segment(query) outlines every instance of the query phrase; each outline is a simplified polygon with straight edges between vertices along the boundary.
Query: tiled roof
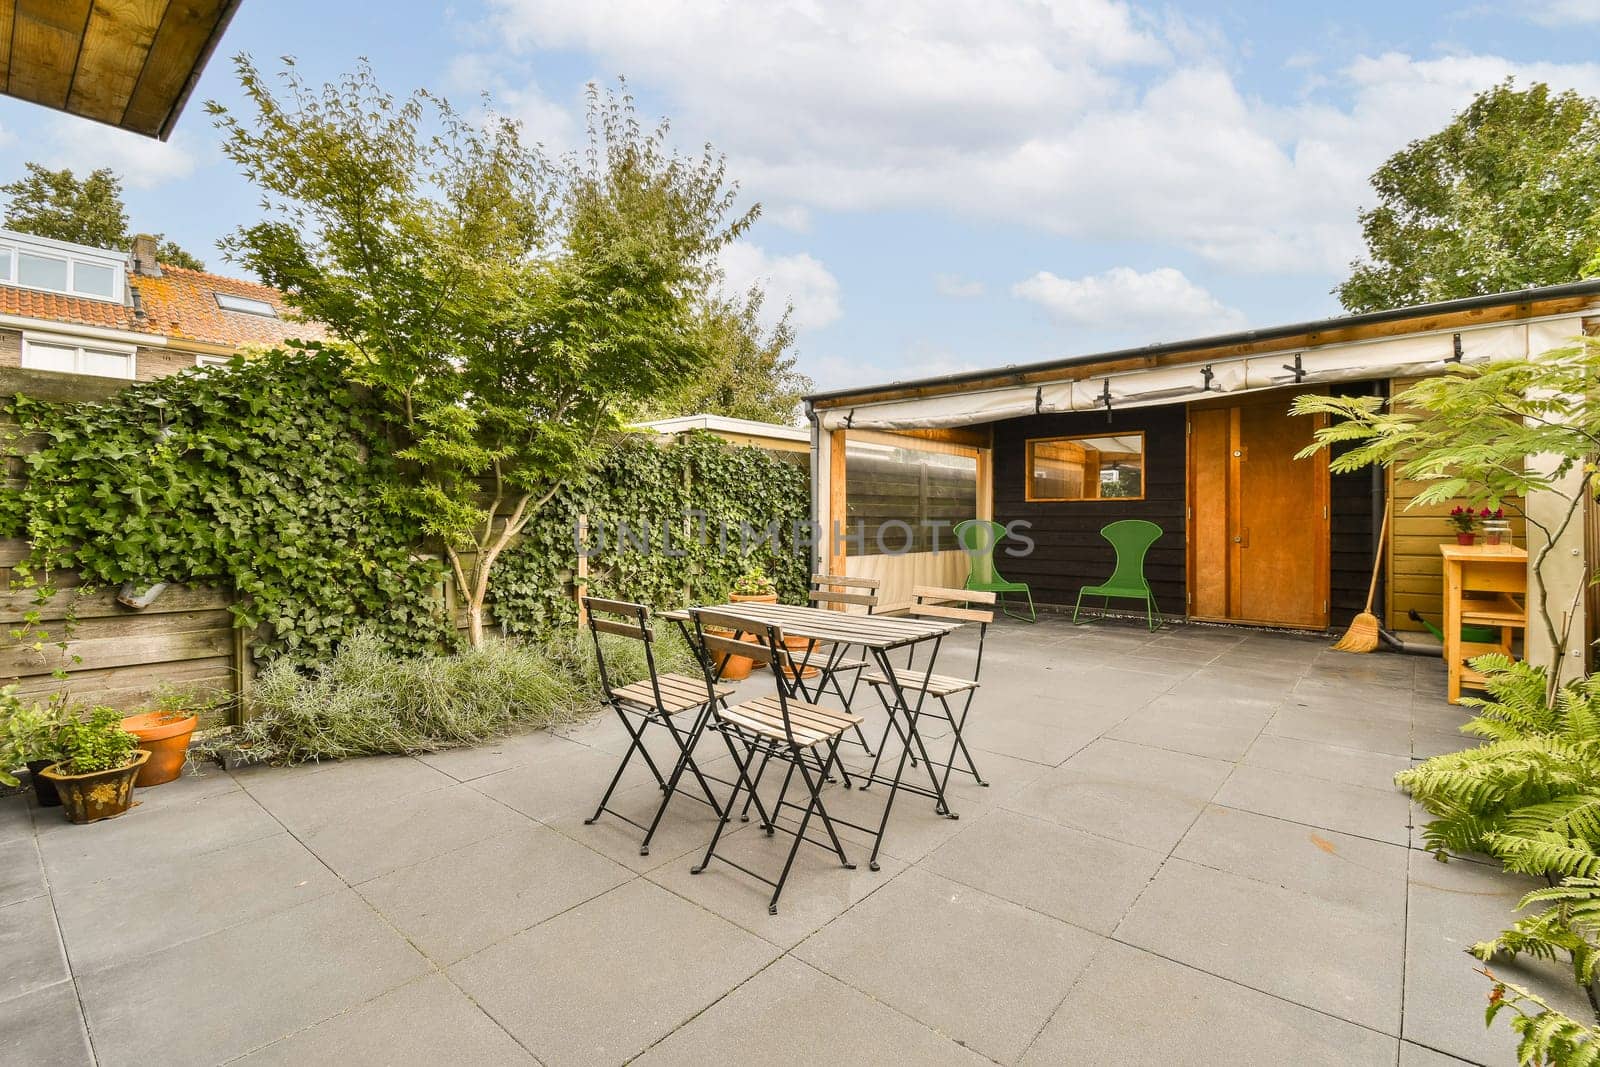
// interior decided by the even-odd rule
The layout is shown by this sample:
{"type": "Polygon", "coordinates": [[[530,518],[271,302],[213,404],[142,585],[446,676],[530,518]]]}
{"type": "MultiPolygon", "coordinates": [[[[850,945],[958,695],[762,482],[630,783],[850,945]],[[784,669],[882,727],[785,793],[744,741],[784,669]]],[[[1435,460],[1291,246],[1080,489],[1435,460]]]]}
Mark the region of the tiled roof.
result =
{"type": "Polygon", "coordinates": [[[180,343],[184,340],[235,348],[246,344],[272,344],[291,339],[325,339],[326,331],[319,323],[290,321],[290,312],[277,289],[259,283],[163,265],[161,278],[128,273],[128,285],[137,292],[144,317],[137,316],[133,307],[97,300],[0,285],[0,313],[67,324],[103,327],[164,336],[180,343]],[[220,308],[214,294],[220,293],[268,302],[280,312],[277,318],[220,308]]]}
{"type": "Polygon", "coordinates": [[[146,328],[134,324],[132,310],[120,304],[4,285],[0,285],[0,313],[15,315],[62,323],[151,332],[146,328]]]}
{"type": "Polygon", "coordinates": [[[176,340],[190,340],[233,347],[253,343],[275,343],[290,339],[323,339],[326,331],[317,323],[289,321],[290,311],[277,289],[255,282],[163,265],[161,278],[129,274],[129,282],[139,293],[148,329],[176,340]],[[220,293],[269,303],[280,312],[277,318],[225,309],[218,306],[215,294],[220,293]]]}

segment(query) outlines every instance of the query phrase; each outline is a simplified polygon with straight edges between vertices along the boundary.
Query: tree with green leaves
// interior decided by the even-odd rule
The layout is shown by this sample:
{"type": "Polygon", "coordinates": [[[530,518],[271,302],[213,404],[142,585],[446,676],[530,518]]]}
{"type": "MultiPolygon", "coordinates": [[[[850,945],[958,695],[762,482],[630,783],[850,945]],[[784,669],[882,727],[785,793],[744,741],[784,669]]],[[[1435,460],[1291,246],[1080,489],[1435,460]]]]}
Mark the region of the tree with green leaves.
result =
{"type": "Polygon", "coordinates": [[[677,389],[701,371],[707,354],[694,338],[694,307],[715,277],[715,254],[752,222],[755,209],[739,212],[719,154],[685,157],[668,147],[666,126],[644,127],[628,95],[590,88],[585,150],[555,158],[524,140],[520,124],[491,112],[472,122],[426,91],[398,99],[381,88],[365,65],[335,84],[309,88],[287,62],[278,92],[245,56],[234,60],[250,110],[247,115],[210,102],[226,153],[262,192],[269,216],[226,237],[222,246],[352,350],[355,377],[381,394],[394,411],[400,456],[419,472],[404,501],[442,545],[474,646],[483,641],[490,574],[496,560],[565,484],[587,472],[624,416],[677,389]]]}
{"type": "Polygon", "coordinates": [[[769,330],[760,320],[766,294],[757,285],[740,297],[719,294],[702,301],[697,309],[691,337],[705,351],[707,363],[703,372],[648,409],[648,417],[657,418],[704,413],[784,424],[794,423],[802,397],[812,388],[812,379],[797,371],[791,306],[769,330]]]}
{"type": "Polygon", "coordinates": [[[1440,132],[1413,142],[1387,160],[1370,178],[1379,203],[1360,214],[1368,261],[1353,263],[1350,277],[1334,291],[1347,310],[1361,312],[1574,281],[1600,270],[1600,101],[1569,91],[1557,93],[1541,82],[1519,91],[1510,79],[1481,93],[1440,132]]]}
{"type": "MultiPolygon", "coordinates": [[[[52,170],[34,162],[27,162],[25,176],[0,187],[8,198],[4,219],[6,228],[22,233],[106,249],[127,249],[132,241],[120,178],[109,168],[98,168],[80,180],[70,169],[52,170]]],[[[203,262],[174,243],[159,236],[158,258],[163,264],[203,271],[203,262]]]]}

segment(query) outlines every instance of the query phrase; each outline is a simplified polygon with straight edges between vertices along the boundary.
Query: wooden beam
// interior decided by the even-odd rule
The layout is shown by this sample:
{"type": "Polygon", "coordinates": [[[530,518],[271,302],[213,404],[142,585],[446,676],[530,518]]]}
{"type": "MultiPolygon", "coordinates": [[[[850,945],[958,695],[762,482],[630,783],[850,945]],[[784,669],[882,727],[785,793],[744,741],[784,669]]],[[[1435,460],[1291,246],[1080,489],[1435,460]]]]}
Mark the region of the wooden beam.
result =
{"type": "Polygon", "coordinates": [[[0,91],[8,91],[11,45],[14,24],[15,4],[9,0],[0,0],[0,91]]]}
{"type": "Polygon", "coordinates": [[[84,117],[111,124],[119,124],[144,69],[157,31],[170,7],[185,7],[184,2],[172,6],[168,0],[95,0],[83,35],[66,105],[68,110],[84,117]]]}
{"type": "Polygon", "coordinates": [[[149,57],[127,103],[121,122],[124,127],[152,136],[165,136],[176,113],[186,98],[186,90],[198,76],[198,69],[206,60],[237,5],[237,0],[187,0],[170,4],[149,48],[149,57]]]}
{"type": "Polygon", "coordinates": [[[12,42],[13,47],[7,88],[10,95],[58,109],[65,108],[85,28],[90,14],[91,0],[16,0],[12,42]]]}
{"type": "Polygon", "coordinates": [[[812,401],[815,410],[855,407],[873,403],[966,393],[1016,386],[1032,386],[1085,379],[1140,370],[1202,363],[1214,360],[1368,340],[1459,329],[1544,316],[1570,314],[1594,307],[1600,298],[1582,295],[1532,301],[1390,321],[1337,327],[1267,340],[1173,350],[1162,354],[1074,364],[1031,371],[1000,372],[971,380],[885,388],[812,401]]]}
{"type": "Polygon", "coordinates": [[[826,562],[825,571],[836,574],[845,574],[846,546],[838,535],[846,532],[847,516],[847,451],[846,430],[832,430],[830,440],[829,502],[822,535],[825,539],[824,558],[826,562]]]}

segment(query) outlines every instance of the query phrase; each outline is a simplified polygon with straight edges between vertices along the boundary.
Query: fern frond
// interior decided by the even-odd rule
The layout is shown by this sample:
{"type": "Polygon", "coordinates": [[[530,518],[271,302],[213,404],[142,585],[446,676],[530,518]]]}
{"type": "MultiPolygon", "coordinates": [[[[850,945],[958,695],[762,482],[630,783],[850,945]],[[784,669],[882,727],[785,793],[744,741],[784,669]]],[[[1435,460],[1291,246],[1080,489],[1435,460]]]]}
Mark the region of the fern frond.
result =
{"type": "Polygon", "coordinates": [[[1483,850],[1501,861],[1508,871],[1536,876],[1552,874],[1570,878],[1600,878],[1600,856],[1587,841],[1564,838],[1554,834],[1536,835],[1520,835],[1491,831],[1482,835],[1483,850]]]}

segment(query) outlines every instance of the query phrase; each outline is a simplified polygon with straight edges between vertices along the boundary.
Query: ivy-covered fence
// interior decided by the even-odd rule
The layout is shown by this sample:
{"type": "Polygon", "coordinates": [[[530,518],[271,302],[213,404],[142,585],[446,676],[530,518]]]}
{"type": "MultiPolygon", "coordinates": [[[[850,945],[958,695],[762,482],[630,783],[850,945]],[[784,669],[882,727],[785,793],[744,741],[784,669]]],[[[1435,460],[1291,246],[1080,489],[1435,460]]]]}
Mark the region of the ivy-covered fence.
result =
{"type": "Polygon", "coordinates": [[[807,470],[754,447],[732,447],[707,434],[692,434],[665,448],[646,438],[618,443],[588,479],[565,489],[497,565],[491,585],[495,618],[513,632],[531,632],[575,620],[576,602],[570,591],[576,578],[580,518],[586,526],[581,542],[588,555],[588,589],[595,595],[647,602],[658,607],[723,600],[736,578],[757,566],[775,581],[784,601],[804,603],[809,575],[808,553],[795,550],[795,528],[809,517],[807,470]]]}
{"type": "MultiPolygon", "coordinates": [[[[0,389],[25,392],[0,401],[0,431],[11,468],[0,501],[0,536],[14,546],[6,604],[13,608],[0,650],[40,661],[37,673],[72,664],[73,649],[56,646],[80,627],[107,641],[152,627],[156,606],[142,613],[116,607],[111,595],[126,582],[138,591],[165,581],[168,607],[198,597],[224,606],[244,635],[234,664],[286,655],[306,663],[322,659],[359,627],[375,630],[393,649],[416,651],[459,639],[446,610],[440,561],[413,521],[392,503],[406,473],[390,456],[389,426],[377,404],[347,384],[339,353],[316,350],[269,353],[222,368],[189,372],[71,403],[26,389],[29,372],[10,372],[0,389]],[[73,608],[96,604],[92,625],[73,608]]],[[[720,598],[751,562],[764,567],[789,597],[803,597],[807,557],[763,544],[748,561],[740,557],[740,527],[788,529],[807,514],[806,472],[766,453],[701,436],[665,448],[644,437],[617,443],[591,477],[566,489],[495,568],[494,618],[512,632],[533,634],[575,619],[576,518],[585,515],[593,531],[672,531],[671,545],[645,551],[611,541],[588,560],[593,591],[666,605],[720,598]],[[705,543],[691,535],[685,521],[712,531],[705,543]],[[732,539],[719,545],[716,530],[729,529],[732,539]]]]}

